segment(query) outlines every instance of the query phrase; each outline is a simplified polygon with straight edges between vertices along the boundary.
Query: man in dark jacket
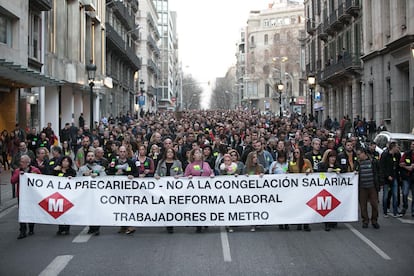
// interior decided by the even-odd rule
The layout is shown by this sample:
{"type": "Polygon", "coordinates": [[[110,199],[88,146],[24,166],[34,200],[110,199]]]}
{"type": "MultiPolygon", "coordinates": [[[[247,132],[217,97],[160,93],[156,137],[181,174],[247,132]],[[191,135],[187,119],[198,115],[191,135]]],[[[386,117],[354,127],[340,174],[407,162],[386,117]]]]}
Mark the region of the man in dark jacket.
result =
{"type": "Polygon", "coordinates": [[[401,157],[399,151],[398,146],[396,142],[391,142],[386,150],[382,153],[380,161],[380,167],[382,171],[384,179],[383,194],[383,209],[384,217],[388,217],[387,204],[388,196],[389,198],[388,190],[391,189],[392,193],[392,197],[393,217],[401,217],[398,211],[398,204],[397,200],[398,196],[398,186],[399,168],[399,164],[401,157]]]}

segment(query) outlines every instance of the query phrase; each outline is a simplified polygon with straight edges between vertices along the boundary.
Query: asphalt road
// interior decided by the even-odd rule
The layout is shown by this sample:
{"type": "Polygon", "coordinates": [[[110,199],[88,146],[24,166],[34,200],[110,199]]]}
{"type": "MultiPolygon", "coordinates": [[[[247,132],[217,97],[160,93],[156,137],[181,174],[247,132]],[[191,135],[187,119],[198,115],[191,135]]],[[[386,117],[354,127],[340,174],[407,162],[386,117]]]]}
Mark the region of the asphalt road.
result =
{"type": "Polygon", "coordinates": [[[69,236],[56,236],[57,225],[35,225],[35,235],[21,240],[16,239],[18,233],[17,208],[13,207],[0,214],[0,275],[123,275],[354,275],[413,275],[414,245],[414,221],[408,213],[405,218],[380,218],[381,229],[362,229],[360,223],[339,224],[338,228],[326,233],[322,224],[312,225],[312,232],[297,231],[293,225],[289,231],[281,231],[275,226],[262,227],[255,232],[250,232],[248,227],[236,227],[234,233],[227,233],[221,228],[211,227],[201,234],[196,234],[193,227],[175,228],[175,234],[167,234],[164,228],[140,228],[131,236],[117,234],[117,227],[102,227],[100,236],[91,236],[86,234],[85,227],[73,226],[69,236]]]}

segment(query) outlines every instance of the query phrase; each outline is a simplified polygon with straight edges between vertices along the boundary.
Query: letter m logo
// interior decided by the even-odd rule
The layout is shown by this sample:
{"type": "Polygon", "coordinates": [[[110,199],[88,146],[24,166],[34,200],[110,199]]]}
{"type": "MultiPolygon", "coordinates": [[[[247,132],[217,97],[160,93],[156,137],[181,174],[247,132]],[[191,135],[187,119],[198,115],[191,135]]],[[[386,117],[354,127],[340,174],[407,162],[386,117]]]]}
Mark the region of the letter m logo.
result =
{"type": "Polygon", "coordinates": [[[55,219],[56,219],[65,213],[74,206],[72,203],[59,193],[57,192],[47,197],[39,202],[39,206],[55,219]]]}
{"type": "Polygon", "coordinates": [[[331,210],[332,202],[332,198],[331,196],[327,196],[325,197],[317,197],[317,210],[331,210]]]}
{"type": "Polygon", "coordinates": [[[63,212],[64,202],[63,198],[59,199],[49,198],[48,211],[49,212],[63,212]]]}
{"type": "Polygon", "coordinates": [[[314,210],[324,217],[336,208],[341,202],[326,190],[324,189],[312,198],[307,202],[307,205],[314,210]]]}

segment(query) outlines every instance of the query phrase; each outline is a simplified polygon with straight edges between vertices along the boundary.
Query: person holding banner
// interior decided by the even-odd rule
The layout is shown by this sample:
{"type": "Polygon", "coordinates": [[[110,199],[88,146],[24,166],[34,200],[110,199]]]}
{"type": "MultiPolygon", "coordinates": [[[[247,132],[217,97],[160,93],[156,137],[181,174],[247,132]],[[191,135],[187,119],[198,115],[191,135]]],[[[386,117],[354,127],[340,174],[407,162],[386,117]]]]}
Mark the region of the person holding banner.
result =
{"type": "MultiPolygon", "coordinates": [[[[191,179],[194,176],[208,176],[213,177],[215,176],[214,172],[207,162],[206,163],[203,159],[203,154],[201,149],[199,148],[195,148],[190,151],[189,156],[189,162],[190,162],[187,166],[185,170],[184,176],[185,176],[191,179]]],[[[202,232],[202,227],[197,225],[196,230],[197,234],[202,232]]]]}
{"type": "Polygon", "coordinates": [[[374,159],[370,159],[365,149],[361,148],[357,150],[357,154],[359,161],[358,172],[359,170],[359,182],[358,180],[359,186],[359,201],[361,213],[362,223],[362,228],[368,228],[369,218],[367,204],[369,202],[371,206],[371,222],[374,229],[379,229],[380,227],[377,221],[378,219],[379,208],[378,205],[378,191],[380,188],[379,169],[379,165],[378,160],[374,159]]]}
{"type": "Polygon", "coordinates": [[[240,175],[241,174],[243,174],[244,168],[245,167],[244,163],[240,161],[240,156],[238,151],[234,149],[230,149],[228,153],[230,154],[232,161],[233,162],[237,164],[237,171],[236,173],[240,175]]]}
{"type": "MultiPolygon", "coordinates": [[[[11,184],[15,185],[16,191],[16,195],[19,203],[19,186],[20,174],[29,173],[41,174],[41,171],[37,168],[33,166],[29,165],[31,164],[31,160],[29,156],[24,154],[20,156],[20,164],[19,168],[15,169],[13,172],[11,179],[11,184]]],[[[26,237],[27,235],[27,224],[23,222],[23,224],[21,221],[20,226],[20,233],[17,239],[22,239],[26,237]]],[[[28,223],[29,233],[28,231],[29,236],[34,234],[34,223],[28,223]]]]}
{"type": "MultiPolygon", "coordinates": [[[[155,172],[155,177],[156,179],[160,179],[160,177],[168,176],[172,176],[176,178],[177,178],[183,174],[183,171],[181,161],[178,160],[177,155],[173,148],[167,148],[164,152],[162,158],[159,162],[157,168],[155,172]]],[[[166,228],[168,233],[172,234],[174,232],[174,228],[171,226],[167,227],[166,228]]]]}
{"type": "MultiPolygon", "coordinates": [[[[57,165],[53,170],[53,175],[61,177],[66,177],[71,178],[76,176],[76,172],[73,168],[73,162],[72,158],[68,156],[64,156],[60,161],[60,165],[57,165]]],[[[58,228],[57,235],[69,235],[70,231],[70,225],[59,225],[58,228]]]]}
{"type": "MultiPolygon", "coordinates": [[[[313,171],[311,162],[307,159],[304,158],[304,154],[302,149],[300,148],[296,148],[293,153],[293,157],[288,166],[288,172],[291,173],[312,173],[313,171]]],[[[310,232],[311,230],[309,224],[301,224],[297,225],[297,230],[302,230],[302,225],[304,230],[305,231],[310,232]]]]}
{"type": "MultiPolygon", "coordinates": [[[[153,177],[155,169],[154,162],[154,160],[146,155],[147,153],[147,149],[145,145],[140,145],[138,148],[138,156],[136,157],[135,164],[137,168],[139,173],[139,177],[153,177]]],[[[157,157],[155,158],[158,158],[158,154],[157,157]]]]}
{"type": "MultiPolygon", "coordinates": [[[[236,163],[234,162],[233,161],[230,155],[231,154],[226,153],[223,157],[223,163],[221,164],[219,169],[220,175],[233,175],[237,176],[238,174],[238,167],[236,163]]],[[[229,233],[231,233],[235,230],[230,226],[227,226],[226,229],[229,233]]]]}
{"type": "MultiPolygon", "coordinates": [[[[94,178],[94,177],[101,176],[106,176],[105,168],[102,166],[96,163],[96,158],[95,153],[97,152],[98,148],[94,151],[96,152],[89,151],[86,156],[86,161],[85,165],[81,166],[78,171],[77,176],[90,176],[94,178]]],[[[88,234],[92,234],[96,236],[100,235],[100,226],[89,226],[88,234]]]]}
{"type": "MultiPolygon", "coordinates": [[[[318,165],[317,171],[320,172],[330,172],[341,173],[341,169],[337,161],[337,154],[335,150],[331,149],[327,149],[324,153],[321,161],[318,165]]],[[[325,222],[325,231],[329,231],[337,226],[337,222],[325,222]]]]}
{"type": "Polygon", "coordinates": [[[42,174],[49,175],[52,171],[52,170],[49,164],[48,154],[48,150],[44,147],[40,147],[36,149],[36,158],[33,160],[32,161],[31,165],[38,168],[41,172],[42,174]]]}
{"type": "MultiPolygon", "coordinates": [[[[276,160],[271,163],[269,170],[269,174],[286,174],[288,170],[287,153],[286,151],[277,151],[277,156],[276,160]]],[[[289,230],[289,225],[287,224],[283,224],[285,225],[279,225],[279,229],[282,230],[289,230]]]]}
{"type": "MultiPolygon", "coordinates": [[[[259,163],[257,153],[256,151],[252,151],[247,155],[245,168],[244,169],[244,174],[248,176],[249,175],[258,175],[263,176],[265,172],[264,166],[259,163]]],[[[255,232],[256,231],[256,227],[254,224],[250,229],[251,232],[255,232]]]]}
{"type": "MultiPolygon", "coordinates": [[[[119,155],[119,158],[113,158],[107,170],[107,174],[110,175],[124,175],[128,177],[128,179],[131,179],[139,176],[139,173],[137,168],[135,164],[132,160],[127,157],[127,150],[125,146],[120,146],[118,151],[119,155]]],[[[119,233],[132,234],[136,231],[134,227],[122,226],[118,232],[119,233]]]]}

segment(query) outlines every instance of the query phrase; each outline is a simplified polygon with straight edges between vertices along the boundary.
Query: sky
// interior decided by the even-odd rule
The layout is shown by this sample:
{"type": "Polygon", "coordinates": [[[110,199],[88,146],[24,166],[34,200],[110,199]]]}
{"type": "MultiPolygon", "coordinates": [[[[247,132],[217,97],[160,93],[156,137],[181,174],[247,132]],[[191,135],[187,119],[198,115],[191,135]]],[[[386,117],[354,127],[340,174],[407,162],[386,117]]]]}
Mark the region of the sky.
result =
{"type": "Polygon", "coordinates": [[[201,102],[202,108],[207,108],[214,82],[217,77],[224,77],[227,71],[231,66],[236,64],[236,44],[239,40],[241,28],[245,27],[249,14],[251,10],[265,10],[273,0],[211,0],[207,1],[201,0],[169,0],[170,10],[177,12],[177,24],[179,55],[179,59],[181,60],[184,74],[191,74],[193,78],[199,82],[204,91],[201,102]]]}

